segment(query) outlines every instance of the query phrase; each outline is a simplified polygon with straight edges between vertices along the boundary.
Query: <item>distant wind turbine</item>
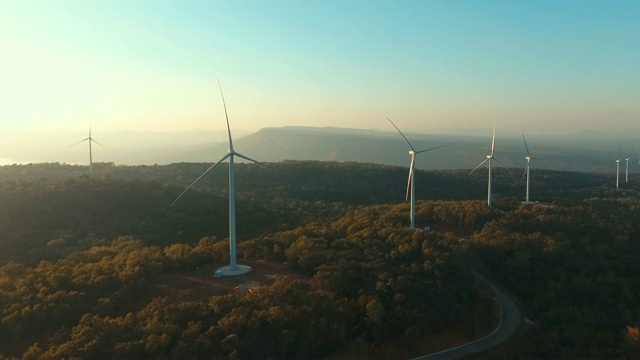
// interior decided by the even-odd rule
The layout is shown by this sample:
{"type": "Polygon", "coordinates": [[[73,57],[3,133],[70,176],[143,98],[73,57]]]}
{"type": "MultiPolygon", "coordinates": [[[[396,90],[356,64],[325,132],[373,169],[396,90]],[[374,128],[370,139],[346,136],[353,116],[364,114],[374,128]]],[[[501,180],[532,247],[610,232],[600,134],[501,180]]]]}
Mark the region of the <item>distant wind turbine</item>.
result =
{"type": "Polygon", "coordinates": [[[445,146],[443,145],[423,150],[416,151],[406,137],[394,123],[387,117],[388,120],[395,128],[398,131],[410,148],[409,153],[411,156],[411,161],[410,165],[406,198],[408,202],[410,197],[410,210],[411,228],[415,229],[415,166],[415,158],[417,154],[429,151],[445,146]]]}
{"type": "Polygon", "coordinates": [[[470,175],[481,166],[488,161],[488,198],[487,202],[489,207],[491,207],[491,203],[492,199],[491,194],[491,180],[492,160],[494,160],[504,167],[507,168],[504,164],[494,157],[495,139],[495,123],[494,121],[493,134],[491,148],[491,154],[487,155],[485,160],[475,167],[469,174],[470,175]]]}
{"type": "Polygon", "coordinates": [[[522,134],[523,139],[526,151],[527,154],[525,158],[527,162],[524,174],[523,175],[523,180],[526,175],[526,192],[525,203],[530,203],[529,199],[530,179],[530,163],[532,159],[524,134],[522,134]]]}
{"type": "Polygon", "coordinates": [[[628,183],[629,169],[629,163],[631,156],[632,156],[635,149],[635,144],[632,148],[631,152],[629,154],[625,159],[626,163],[625,183],[628,183]]]}
{"type": "Polygon", "coordinates": [[[73,145],[69,146],[69,148],[81,143],[85,141],[88,141],[89,146],[89,150],[90,162],[89,161],[90,174],[93,175],[93,171],[92,152],[92,142],[94,142],[99,145],[105,148],[107,148],[92,138],[92,134],[91,127],[90,125],[89,135],[88,137],[73,144],[73,145]]]}
{"type": "Polygon", "coordinates": [[[616,189],[619,189],[619,172],[621,157],[621,146],[620,144],[619,151],[619,155],[617,160],[616,158],[616,189]]]}
{"type": "Polygon", "coordinates": [[[226,105],[219,79],[218,81],[224,108],[228,131],[229,149],[227,153],[217,162],[210,167],[190,184],[174,201],[171,205],[175,204],[195,183],[216,166],[228,158],[229,160],[229,226],[230,248],[230,265],[221,267],[215,271],[215,276],[232,276],[241,275],[247,273],[252,269],[248,266],[242,265],[238,265],[236,261],[236,246],[237,240],[236,236],[235,205],[235,182],[234,157],[236,156],[264,166],[268,166],[260,162],[235,151],[233,145],[228,116],[226,105]]]}

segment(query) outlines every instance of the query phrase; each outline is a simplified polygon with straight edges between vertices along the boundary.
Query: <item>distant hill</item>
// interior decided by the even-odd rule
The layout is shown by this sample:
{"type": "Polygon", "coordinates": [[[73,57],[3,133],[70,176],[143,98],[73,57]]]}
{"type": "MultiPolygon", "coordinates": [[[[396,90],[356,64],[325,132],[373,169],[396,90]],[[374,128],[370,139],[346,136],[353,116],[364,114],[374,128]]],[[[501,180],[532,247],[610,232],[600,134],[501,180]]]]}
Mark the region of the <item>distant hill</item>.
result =
{"type": "MultiPolygon", "coordinates": [[[[285,160],[322,160],[367,162],[403,166],[409,166],[410,158],[407,145],[398,133],[381,131],[332,128],[283,127],[279,128],[263,128],[257,132],[238,139],[234,143],[236,150],[261,161],[274,162],[285,160]]],[[[529,148],[534,158],[532,168],[541,168],[557,170],[599,172],[614,172],[617,155],[617,147],[613,141],[601,140],[594,140],[589,133],[569,138],[554,137],[547,139],[532,137],[527,139],[529,148]]],[[[449,135],[437,134],[433,135],[409,133],[405,134],[416,150],[426,149],[444,145],[443,147],[417,156],[416,167],[422,169],[472,169],[485,159],[490,150],[492,133],[488,132],[474,136],[449,135]]],[[[522,137],[501,138],[497,133],[495,157],[508,167],[523,168],[525,163],[525,152],[522,137]]],[[[225,153],[228,147],[226,143],[219,143],[195,148],[185,154],[187,158],[203,161],[214,161],[225,153]],[[202,157],[205,152],[210,155],[202,157]]],[[[629,170],[636,173],[638,157],[634,155],[631,162],[635,165],[629,170]]],[[[625,170],[621,166],[621,174],[625,170]]]]}
{"type": "MultiPolygon", "coordinates": [[[[407,144],[397,132],[364,129],[326,128],[288,126],[276,128],[264,128],[254,133],[234,131],[234,144],[237,151],[261,161],[276,162],[287,160],[319,160],[367,162],[408,167],[410,160],[407,144]]],[[[94,161],[128,165],[149,164],[166,164],[180,162],[214,162],[224,155],[228,148],[226,131],[190,131],[171,133],[147,132],[95,132],[93,137],[108,148],[94,146],[94,161]]],[[[590,172],[615,172],[615,160],[618,156],[618,146],[622,143],[623,155],[620,174],[624,174],[624,159],[629,153],[635,140],[631,138],[604,137],[599,133],[578,132],[570,135],[534,135],[526,138],[533,157],[532,168],[590,172]]],[[[420,169],[471,169],[484,160],[490,151],[491,139],[491,130],[487,129],[471,135],[458,135],[411,133],[405,134],[417,150],[447,145],[418,156],[416,166],[420,169]]],[[[85,133],[59,133],[20,134],[6,134],[0,148],[0,159],[3,163],[52,162],[83,164],[88,163],[88,150],[85,142],[69,149],[69,145],[85,137],[85,133]],[[56,146],[49,145],[55,139],[56,146]]],[[[523,168],[525,164],[525,151],[521,135],[511,133],[501,134],[498,128],[495,151],[496,158],[508,167],[523,168]]],[[[636,151],[632,157],[630,173],[637,173],[638,156],[636,151]]]]}

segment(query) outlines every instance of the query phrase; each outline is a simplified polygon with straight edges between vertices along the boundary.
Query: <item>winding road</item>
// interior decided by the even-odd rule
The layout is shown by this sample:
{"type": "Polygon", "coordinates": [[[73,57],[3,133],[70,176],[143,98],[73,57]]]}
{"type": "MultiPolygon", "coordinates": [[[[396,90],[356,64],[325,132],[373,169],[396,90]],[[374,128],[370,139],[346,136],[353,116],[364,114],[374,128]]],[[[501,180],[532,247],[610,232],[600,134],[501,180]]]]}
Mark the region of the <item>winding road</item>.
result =
{"type": "Polygon", "coordinates": [[[494,298],[501,308],[499,325],[492,333],[482,338],[473,341],[469,343],[428,355],[417,357],[411,360],[429,360],[456,359],[486,350],[495,346],[507,340],[510,336],[514,334],[518,327],[520,322],[520,314],[516,305],[501,291],[473,268],[470,271],[471,276],[478,282],[488,288],[494,296],[494,298]]]}

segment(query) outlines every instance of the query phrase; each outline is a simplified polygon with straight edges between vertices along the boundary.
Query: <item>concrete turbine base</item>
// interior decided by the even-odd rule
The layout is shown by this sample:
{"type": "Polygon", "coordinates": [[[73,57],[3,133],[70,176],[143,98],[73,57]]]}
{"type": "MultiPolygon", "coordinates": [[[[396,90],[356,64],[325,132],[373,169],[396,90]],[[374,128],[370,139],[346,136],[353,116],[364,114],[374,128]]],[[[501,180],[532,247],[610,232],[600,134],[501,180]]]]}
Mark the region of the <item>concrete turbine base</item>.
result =
{"type": "Polygon", "coordinates": [[[230,265],[228,265],[219,268],[215,270],[214,275],[214,277],[233,276],[237,276],[245,274],[250,272],[251,271],[251,267],[250,266],[242,265],[236,265],[236,269],[232,270],[230,265]]]}

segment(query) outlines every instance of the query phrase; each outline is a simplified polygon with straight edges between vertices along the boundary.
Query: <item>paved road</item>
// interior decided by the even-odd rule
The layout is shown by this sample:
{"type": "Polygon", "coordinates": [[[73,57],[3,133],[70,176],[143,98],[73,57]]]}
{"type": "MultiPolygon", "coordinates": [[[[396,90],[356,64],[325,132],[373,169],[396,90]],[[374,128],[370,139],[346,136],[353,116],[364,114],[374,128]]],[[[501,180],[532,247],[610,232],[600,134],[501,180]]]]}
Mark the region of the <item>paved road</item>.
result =
{"type": "Polygon", "coordinates": [[[502,292],[473,268],[470,271],[472,276],[475,280],[488,288],[493,294],[495,299],[501,307],[500,322],[497,328],[490,334],[482,338],[463,345],[446,350],[412,359],[413,360],[431,360],[456,359],[489,349],[507,340],[516,330],[520,322],[520,314],[516,305],[502,292]]]}

